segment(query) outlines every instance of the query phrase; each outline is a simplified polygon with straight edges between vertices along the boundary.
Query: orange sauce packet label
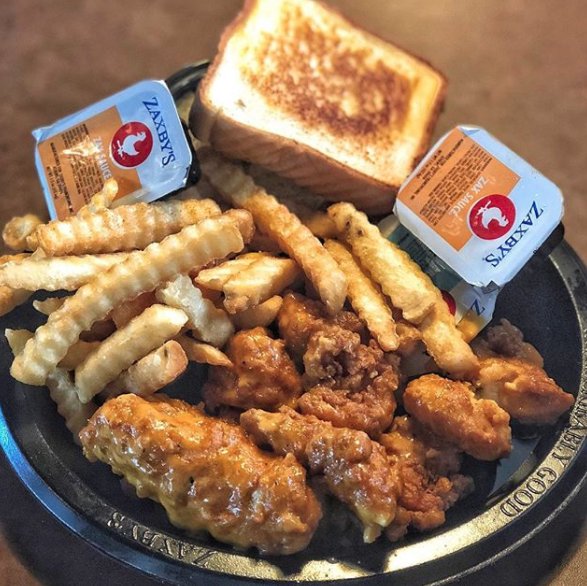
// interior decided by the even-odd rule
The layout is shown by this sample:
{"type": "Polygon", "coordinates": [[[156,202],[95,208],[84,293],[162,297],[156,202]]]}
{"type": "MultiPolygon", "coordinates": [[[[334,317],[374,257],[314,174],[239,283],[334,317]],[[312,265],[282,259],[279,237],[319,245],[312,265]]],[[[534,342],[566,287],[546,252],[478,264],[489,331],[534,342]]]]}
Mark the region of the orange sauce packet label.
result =
{"type": "Polygon", "coordinates": [[[479,213],[470,216],[469,212],[478,202],[482,202],[492,195],[497,194],[507,198],[520,179],[517,174],[457,128],[452,131],[445,139],[428,157],[426,161],[413,177],[403,186],[398,198],[404,205],[417,215],[455,250],[460,251],[476,232],[482,234],[488,230],[499,229],[507,226],[501,215],[508,212],[491,206],[487,210],[480,204],[479,213]],[[492,218],[497,218],[498,223],[493,222],[492,218]]]}
{"type": "Polygon", "coordinates": [[[90,201],[92,196],[101,190],[106,180],[114,176],[118,184],[117,200],[140,189],[141,183],[137,172],[131,168],[125,169],[113,166],[109,158],[108,149],[117,130],[123,125],[117,108],[112,107],[99,113],[79,124],[55,135],[39,143],[38,148],[39,156],[56,212],[57,218],[62,219],[73,214],[90,201]]]}
{"type": "Polygon", "coordinates": [[[560,222],[563,214],[563,199],[559,188],[506,146],[482,128],[471,126],[459,126],[441,138],[423,159],[401,187],[393,210],[403,226],[468,284],[490,291],[499,288],[512,279],[542,245],[560,222]]]}
{"type": "Polygon", "coordinates": [[[171,93],[163,81],[149,80],[139,83],[46,127],[35,130],[33,134],[37,141],[35,155],[37,168],[51,217],[62,219],[74,214],[101,190],[108,179],[113,178],[117,183],[117,203],[149,202],[186,186],[192,163],[192,154],[171,93]]]}

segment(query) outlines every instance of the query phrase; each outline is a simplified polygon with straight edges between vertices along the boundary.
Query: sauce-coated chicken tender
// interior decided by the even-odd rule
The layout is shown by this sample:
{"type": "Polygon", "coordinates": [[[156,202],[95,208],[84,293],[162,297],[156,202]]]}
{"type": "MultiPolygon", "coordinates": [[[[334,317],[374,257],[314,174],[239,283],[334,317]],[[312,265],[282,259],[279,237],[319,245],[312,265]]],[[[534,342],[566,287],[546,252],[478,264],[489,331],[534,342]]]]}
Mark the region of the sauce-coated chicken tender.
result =
{"type": "Polygon", "coordinates": [[[391,431],[381,436],[379,441],[385,448],[389,456],[398,468],[402,484],[402,491],[398,501],[398,510],[393,522],[386,529],[385,534],[392,542],[402,537],[410,526],[420,532],[433,530],[445,522],[445,511],[449,508],[460,498],[470,493],[474,488],[472,478],[458,474],[461,462],[461,452],[457,447],[435,436],[421,427],[411,417],[403,416],[395,418],[391,431]]]}
{"type": "Polygon", "coordinates": [[[213,411],[222,405],[236,407],[241,409],[260,408],[274,411],[283,405],[295,407],[302,390],[301,378],[287,352],[283,341],[271,338],[265,328],[258,327],[251,330],[242,330],[230,339],[225,352],[235,367],[210,366],[208,380],[204,387],[204,396],[207,407],[213,411]]]}
{"type": "Polygon", "coordinates": [[[512,448],[511,439],[510,416],[493,401],[482,399],[476,399],[471,386],[467,383],[447,379],[431,373],[412,381],[407,385],[403,398],[406,411],[425,427],[437,435],[451,442],[470,455],[481,460],[493,460],[508,456],[512,448]]]}
{"type": "Polygon", "coordinates": [[[292,554],[305,548],[314,534],[321,515],[320,506],[314,494],[306,485],[306,472],[293,456],[277,457],[260,451],[238,426],[206,416],[183,401],[161,397],[141,398],[135,395],[123,395],[105,403],[95,414],[79,435],[87,458],[102,460],[137,489],[137,495],[158,501],[164,506],[172,523],[190,531],[206,530],[220,541],[244,548],[257,547],[260,551],[273,554],[292,554]]]}
{"type": "Polygon", "coordinates": [[[481,363],[479,378],[476,382],[480,397],[493,400],[513,418],[523,424],[552,424],[574,404],[574,397],[559,387],[554,380],[550,378],[542,368],[515,358],[485,358],[481,363]]]}
{"type": "Polygon", "coordinates": [[[259,410],[250,410],[241,415],[241,424],[259,445],[269,444],[279,455],[292,454],[309,468],[311,473],[324,475],[328,488],[333,495],[349,506],[363,524],[364,530],[363,537],[365,542],[369,543],[375,540],[394,517],[397,497],[401,488],[396,470],[389,464],[383,447],[370,439],[363,432],[335,427],[312,416],[304,416],[288,408],[283,408],[277,413],[269,413],[259,410]]]}

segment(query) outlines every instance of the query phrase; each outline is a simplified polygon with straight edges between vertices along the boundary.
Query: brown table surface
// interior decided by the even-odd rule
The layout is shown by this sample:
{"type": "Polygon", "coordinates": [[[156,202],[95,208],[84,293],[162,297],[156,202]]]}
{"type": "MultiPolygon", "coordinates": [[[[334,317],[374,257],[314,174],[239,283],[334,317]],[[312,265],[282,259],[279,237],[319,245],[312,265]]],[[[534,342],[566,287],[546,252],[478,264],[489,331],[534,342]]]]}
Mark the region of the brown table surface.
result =
{"type": "MultiPolygon", "coordinates": [[[[483,125],[560,186],[566,196],[566,237],[583,259],[587,259],[587,206],[582,205],[587,192],[587,163],[585,140],[587,117],[587,22],[583,0],[526,2],[522,1],[464,0],[331,0],[333,4],[362,26],[428,59],[448,76],[450,83],[447,104],[436,131],[436,137],[460,122],[483,125]]],[[[0,9],[0,223],[27,210],[44,214],[45,206],[33,162],[32,129],[54,121],[142,79],[165,77],[190,62],[214,56],[220,32],[241,5],[241,0],[188,1],[90,0],[52,0],[3,0],[0,9]]],[[[587,583],[587,530],[584,526],[566,557],[543,582],[557,586],[572,586],[587,583]]],[[[38,585],[0,538],[0,586],[38,585]]]]}

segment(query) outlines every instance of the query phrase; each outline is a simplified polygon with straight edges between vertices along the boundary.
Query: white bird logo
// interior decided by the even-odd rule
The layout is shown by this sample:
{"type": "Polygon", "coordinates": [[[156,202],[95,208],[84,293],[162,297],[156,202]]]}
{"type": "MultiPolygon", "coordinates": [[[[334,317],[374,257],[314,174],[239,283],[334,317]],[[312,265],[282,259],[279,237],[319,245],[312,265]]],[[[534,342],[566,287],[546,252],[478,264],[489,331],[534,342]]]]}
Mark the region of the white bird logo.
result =
{"type": "Polygon", "coordinates": [[[140,151],[136,150],[135,145],[145,140],[146,134],[144,131],[133,134],[128,135],[123,141],[124,142],[117,141],[117,153],[121,159],[126,156],[124,155],[134,156],[138,155],[140,151]]]}
{"type": "Polygon", "coordinates": [[[501,210],[496,206],[492,206],[490,200],[486,205],[482,207],[477,211],[476,216],[477,217],[481,216],[481,223],[484,228],[487,229],[490,223],[495,220],[500,227],[506,227],[508,224],[508,220],[503,214],[501,210]]]}

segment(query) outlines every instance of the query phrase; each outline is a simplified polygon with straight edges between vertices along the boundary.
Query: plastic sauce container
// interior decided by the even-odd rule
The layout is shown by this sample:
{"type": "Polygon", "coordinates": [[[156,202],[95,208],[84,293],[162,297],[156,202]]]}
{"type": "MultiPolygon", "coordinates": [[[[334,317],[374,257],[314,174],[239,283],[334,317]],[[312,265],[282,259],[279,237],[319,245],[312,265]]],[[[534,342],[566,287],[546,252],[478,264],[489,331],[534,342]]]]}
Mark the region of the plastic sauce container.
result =
{"type": "Polygon", "coordinates": [[[562,237],[562,230],[555,231],[563,216],[563,197],[558,187],[482,128],[460,125],[440,139],[419,164],[400,189],[394,209],[395,215],[384,219],[379,226],[383,234],[410,254],[441,290],[465,338],[470,341],[491,320],[497,297],[502,287],[514,277],[544,245],[551,251],[553,242],[549,237],[555,232],[557,243],[562,237]]]}

